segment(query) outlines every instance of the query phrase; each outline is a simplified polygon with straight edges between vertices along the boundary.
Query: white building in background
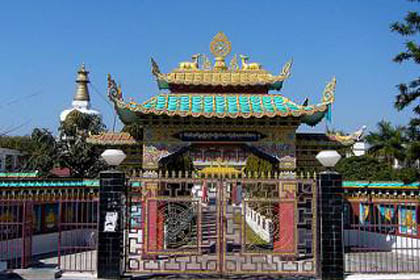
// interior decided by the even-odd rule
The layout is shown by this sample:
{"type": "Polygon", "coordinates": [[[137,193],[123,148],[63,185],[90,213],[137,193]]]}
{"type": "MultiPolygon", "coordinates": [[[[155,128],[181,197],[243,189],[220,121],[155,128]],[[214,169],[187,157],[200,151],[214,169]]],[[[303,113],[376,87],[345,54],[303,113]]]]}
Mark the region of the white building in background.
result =
{"type": "Polygon", "coordinates": [[[89,92],[88,87],[89,80],[88,77],[89,72],[85,69],[85,65],[83,63],[80,68],[77,73],[78,73],[76,81],[76,91],[72,103],[73,108],[64,110],[60,115],[60,122],[64,121],[69,114],[73,111],[76,110],[82,113],[93,115],[101,115],[98,111],[91,109],[89,92]]]}
{"type": "Polygon", "coordinates": [[[364,142],[357,142],[352,145],[352,152],[354,156],[362,156],[366,154],[368,149],[368,145],[364,142]]]}
{"type": "Polygon", "coordinates": [[[21,152],[17,150],[4,148],[0,148],[0,172],[8,172],[17,170],[19,168],[20,164],[19,158],[23,155],[22,154],[21,152]]]}

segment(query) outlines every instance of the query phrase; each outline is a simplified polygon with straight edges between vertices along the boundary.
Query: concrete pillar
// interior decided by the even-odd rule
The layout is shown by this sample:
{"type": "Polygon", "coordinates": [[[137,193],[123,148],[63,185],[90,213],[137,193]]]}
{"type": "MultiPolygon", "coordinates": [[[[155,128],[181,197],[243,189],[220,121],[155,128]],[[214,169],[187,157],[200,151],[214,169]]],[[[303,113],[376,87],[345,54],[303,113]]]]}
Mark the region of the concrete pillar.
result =
{"type": "Polygon", "coordinates": [[[319,173],[317,180],[317,185],[319,193],[319,202],[318,206],[319,222],[319,253],[320,265],[319,270],[321,278],[327,280],[344,279],[344,256],[343,233],[343,200],[342,195],[343,191],[342,186],[342,178],[340,174],[330,171],[329,171],[319,173]]]}
{"type": "Polygon", "coordinates": [[[124,207],[124,197],[126,188],[125,183],[125,174],[122,172],[113,170],[111,171],[105,171],[100,173],[99,208],[99,230],[98,235],[97,266],[97,277],[107,279],[119,279],[123,272],[123,233],[124,227],[123,223],[124,207]]]}

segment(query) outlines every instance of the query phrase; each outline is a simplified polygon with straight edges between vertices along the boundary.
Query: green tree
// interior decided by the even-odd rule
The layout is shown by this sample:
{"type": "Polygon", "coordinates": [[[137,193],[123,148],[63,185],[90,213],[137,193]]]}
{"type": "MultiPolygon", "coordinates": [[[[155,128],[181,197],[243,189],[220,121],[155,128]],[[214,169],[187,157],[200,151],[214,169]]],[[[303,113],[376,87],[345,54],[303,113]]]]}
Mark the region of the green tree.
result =
{"type": "Polygon", "coordinates": [[[366,140],[371,146],[368,151],[372,155],[379,159],[383,159],[391,167],[395,158],[401,161],[405,159],[405,152],[403,144],[404,140],[404,128],[400,127],[393,127],[390,122],[383,120],[377,124],[378,131],[374,132],[370,132],[365,138],[366,140]]]}
{"type": "MultiPolygon", "coordinates": [[[[394,57],[394,62],[401,63],[407,61],[412,61],[417,64],[420,64],[420,45],[414,40],[419,39],[415,36],[420,33],[420,16],[417,11],[408,11],[403,21],[393,23],[391,26],[391,31],[399,34],[408,40],[405,43],[405,49],[394,57]]],[[[411,104],[415,104],[413,111],[414,111],[415,116],[410,123],[411,126],[420,126],[420,102],[415,103],[412,101],[418,100],[420,95],[420,76],[408,83],[402,83],[397,86],[399,89],[399,93],[396,97],[395,106],[398,110],[402,110],[411,104]]],[[[420,2],[420,0],[408,0],[412,2],[420,2]]]]}
{"type": "Polygon", "coordinates": [[[143,129],[141,125],[137,123],[131,123],[133,124],[125,125],[121,131],[129,133],[135,140],[139,141],[143,140],[143,129]]]}
{"type": "Polygon", "coordinates": [[[344,180],[357,180],[380,181],[385,181],[393,179],[392,168],[385,163],[381,162],[374,158],[370,156],[358,156],[360,157],[353,156],[355,157],[344,158],[339,161],[335,167],[338,172],[342,175],[344,180]]]}
{"type": "Polygon", "coordinates": [[[69,168],[72,177],[85,178],[96,178],[100,171],[106,169],[106,165],[100,157],[101,149],[86,142],[86,138],[91,134],[98,134],[106,129],[99,116],[84,114],[74,109],[60,125],[59,130],[60,135],[57,147],[57,161],[60,167],[65,168],[69,168]]]}
{"type": "Polygon", "coordinates": [[[26,154],[30,152],[34,149],[34,144],[31,138],[31,136],[0,136],[0,147],[3,148],[13,149],[18,150],[26,154]]]}
{"type": "Polygon", "coordinates": [[[261,158],[253,154],[250,154],[247,159],[244,172],[250,172],[252,173],[257,172],[258,174],[270,172],[273,170],[273,164],[267,160],[261,158]]]}
{"type": "Polygon", "coordinates": [[[31,142],[26,150],[24,150],[27,156],[24,164],[21,169],[24,171],[38,171],[40,176],[49,176],[51,169],[55,167],[57,162],[57,144],[56,140],[50,131],[46,129],[35,128],[32,133],[30,138],[31,142]]]}
{"type": "Polygon", "coordinates": [[[182,151],[169,156],[159,161],[159,170],[163,171],[164,172],[168,171],[169,172],[175,171],[176,172],[181,171],[186,172],[184,171],[190,172],[194,171],[194,167],[192,158],[184,151],[182,151]]]}
{"type": "Polygon", "coordinates": [[[105,131],[105,126],[102,121],[101,117],[80,112],[78,110],[74,110],[68,114],[65,120],[60,123],[59,132],[62,139],[64,135],[67,137],[72,137],[78,135],[98,134],[105,131]]]}

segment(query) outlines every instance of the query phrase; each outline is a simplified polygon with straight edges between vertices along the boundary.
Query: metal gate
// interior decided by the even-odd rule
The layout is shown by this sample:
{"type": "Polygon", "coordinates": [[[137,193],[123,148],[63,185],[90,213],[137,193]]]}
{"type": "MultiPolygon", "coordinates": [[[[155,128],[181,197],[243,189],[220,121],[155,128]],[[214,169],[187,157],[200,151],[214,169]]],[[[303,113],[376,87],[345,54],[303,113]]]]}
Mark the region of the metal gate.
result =
{"type": "Polygon", "coordinates": [[[0,261],[6,269],[25,268],[32,266],[43,267],[57,267],[66,271],[96,271],[96,255],[98,219],[98,199],[94,194],[75,190],[72,194],[54,193],[43,194],[33,193],[4,193],[0,199],[0,261]]]}
{"type": "Polygon", "coordinates": [[[99,203],[98,198],[88,194],[83,194],[76,197],[64,197],[60,198],[59,203],[58,244],[58,252],[57,264],[59,268],[65,271],[96,271],[97,265],[97,238],[99,207],[99,203]]]}
{"type": "Polygon", "coordinates": [[[388,197],[355,197],[351,198],[345,203],[344,220],[345,269],[347,273],[420,273],[420,237],[418,224],[419,202],[418,198],[413,192],[411,196],[403,198],[393,197],[388,193],[388,197]]]}
{"type": "Polygon", "coordinates": [[[128,215],[125,242],[125,269],[127,273],[247,274],[251,275],[274,274],[315,275],[317,270],[316,251],[316,189],[313,180],[304,180],[265,178],[252,179],[248,178],[143,178],[132,183],[127,202],[128,215]]]}
{"type": "Polygon", "coordinates": [[[10,199],[0,199],[0,261],[6,263],[8,268],[25,268],[31,264],[32,254],[32,233],[33,211],[33,202],[29,200],[23,199],[12,198],[10,199]]]}

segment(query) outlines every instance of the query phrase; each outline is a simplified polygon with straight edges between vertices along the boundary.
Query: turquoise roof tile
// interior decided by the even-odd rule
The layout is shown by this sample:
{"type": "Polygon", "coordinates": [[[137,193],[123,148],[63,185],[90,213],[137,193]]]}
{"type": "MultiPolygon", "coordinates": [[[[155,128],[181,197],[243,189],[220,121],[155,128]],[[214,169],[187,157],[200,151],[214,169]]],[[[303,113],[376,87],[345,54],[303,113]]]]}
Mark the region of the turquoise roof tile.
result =
{"type": "MultiPolygon", "coordinates": [[[[307,106],[302,106],[295,103],[279,94],[253,94],[249,93],[243,94],[216,94],[202,93],[183,94],[170,93],[168,94],[160,94],[151,98],[142,104],[136,104],[135,109],[131,109],[131,104],[124,110],[129,110],[136,114],[166,114],[170,116],[176,115],[183,116],[191,116],[198,117],[203,116],[208,118],[215,117],[223,118],[226,117],[234,118],[241,117],[271,117],[301,117],[302,122],[312,125],[316,124],[325,116],[328,106],[313,105],[307,106]]],[[[131,115],[130,121],[134,120],[135,116],[131,115]]],[[[126,112],[127,116],[130,112],[126,112]]]]}
{"type": "Polygon", "coordinates": [[[343,181],[342,185],[343,187],[364,188],[420,188],[420,182],[415,182],[406,184],[402,182],[398,182],[394,181],[390,182],[376,182],[356,181],[343,181]]]}

